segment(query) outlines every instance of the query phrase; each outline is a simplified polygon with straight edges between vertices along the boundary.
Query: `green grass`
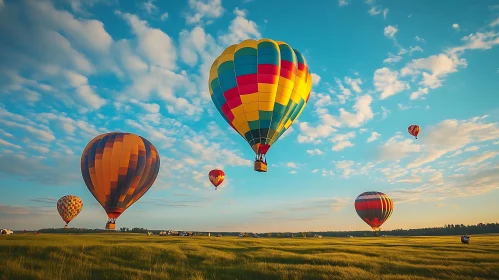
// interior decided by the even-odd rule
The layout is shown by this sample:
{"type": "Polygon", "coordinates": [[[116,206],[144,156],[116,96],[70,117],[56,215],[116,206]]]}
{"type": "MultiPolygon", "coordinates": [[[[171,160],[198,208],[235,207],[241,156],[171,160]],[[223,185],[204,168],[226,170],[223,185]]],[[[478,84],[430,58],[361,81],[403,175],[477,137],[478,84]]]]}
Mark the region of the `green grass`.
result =
{"type": "Polygon", "coordinates": [[[455,279],[499,279],[499,235],[482,235],[472,236],[470,245],[461,245],[458,236],[434,237],[339,238],[308,239],[296,238],[292,239],[264,238],[259,239],[230,237],[165,237],[130,234],[94,234],[82,235],[56,234],[26,235],[0,236],[0,279],[113,279],[248,279],[455,279]]]}

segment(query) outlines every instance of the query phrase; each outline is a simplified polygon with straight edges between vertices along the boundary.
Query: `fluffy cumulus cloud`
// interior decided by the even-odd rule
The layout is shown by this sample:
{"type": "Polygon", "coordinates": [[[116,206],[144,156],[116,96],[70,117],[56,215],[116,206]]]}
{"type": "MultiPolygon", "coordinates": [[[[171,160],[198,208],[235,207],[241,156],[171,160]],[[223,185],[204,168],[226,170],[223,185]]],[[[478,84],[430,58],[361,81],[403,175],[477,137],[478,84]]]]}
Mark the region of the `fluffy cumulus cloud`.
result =
{"type": "Polygon", "coordinates": [[[394,38],[395,35],[398,31],[399,30],[395,27],[391,25],[390,25],[386,27],[385,27],[384,31],[384,35],[389,38],[394,38]]]}
{"type": "Polygon", "coordinates": [[[410,88],[409,83],[399,80],[399,72],[395,70],[391,70],[386,67],[382,67],[384,68],[377,69],[374,74],[373,82],[375,87],[377,91],[381,92],[380,99],[385,99],[391,96],[401,92],[410,88]]]}
{"type": "Polygon", "coordinates": [[[225,10],[222,6],[221,0],[189,0],[188,2],[189,6],[193,11],[186,16],[186,22],[189,24],[197,24],[202,23],[203,20],[210,19],[214,19],[218,18],[222,16],[225,10]]]}
{"type": "Polygon", "coordinates": [[[377,140],[381,134],[380,134],[376,132],[372,132],[371,135],[372,136],[369,136],[366,142],[369,143],[377,140]]]}

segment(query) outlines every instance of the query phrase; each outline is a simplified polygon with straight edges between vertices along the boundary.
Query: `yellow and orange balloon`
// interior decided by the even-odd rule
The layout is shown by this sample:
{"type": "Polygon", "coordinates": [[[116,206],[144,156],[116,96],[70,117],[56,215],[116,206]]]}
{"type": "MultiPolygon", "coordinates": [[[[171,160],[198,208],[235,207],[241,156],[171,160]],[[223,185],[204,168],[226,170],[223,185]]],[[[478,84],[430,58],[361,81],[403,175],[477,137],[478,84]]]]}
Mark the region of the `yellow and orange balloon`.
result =
{"type": "Polygon", "coordinates": [[[249,143],[256,155],[255,170],[261,172],[267,172],[266,155],[269,149],[300,115],[308,102],[312,87],[312,77],[305,59],[301,53],[285,43],[268,39],[253,40],[249,39],[238,44],[229,46],[212,64],[209,77],[209,89],[212,101],[219,112],[228,124],[234,129],[249,143]]]}
{"type": "Polygon", "coordinates": [[[57,201],[57,209],[61,217],[66,224],[65,227],[66,229],[68,225],[81,211],[83,206],[83,202],[82,201],[79,197],[71,195],[67,195],[62,197],[57,201]]]}
{"type": "Polygon", "coordinates": [[[130,133],[125,133],[113,132],[100,135],[91,140],[84,149],[81,159],[81,170],[83,179],[88,189],[105,210],[108,216],[108,221],[106,225],[106,229],[115,229],[115,223],[117,218],[129,207],[144,195],[150,188],[156,180],[160,166],[160,158],[157,149],[146,139],[140,136],[130,133]]]}

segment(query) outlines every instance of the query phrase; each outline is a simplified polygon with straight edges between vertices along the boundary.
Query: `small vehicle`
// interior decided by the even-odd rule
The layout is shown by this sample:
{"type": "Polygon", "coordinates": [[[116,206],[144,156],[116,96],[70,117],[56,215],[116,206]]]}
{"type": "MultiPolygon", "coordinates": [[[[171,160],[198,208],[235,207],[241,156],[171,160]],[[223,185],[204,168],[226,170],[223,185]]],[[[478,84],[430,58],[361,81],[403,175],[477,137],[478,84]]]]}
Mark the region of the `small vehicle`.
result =
{"type": "Polygon", "coordinates": [[[462,236],[461,237],[461,243],[464,244],[469,244],[470,238],[468,235],[464,235],[462,236]]]}
{"type": "Polygon", "coordinates": [[[13,234],[13,231],[11,230],[5,229],[3,229],[0,231],[1,235],[9,235],[13,234]]]}

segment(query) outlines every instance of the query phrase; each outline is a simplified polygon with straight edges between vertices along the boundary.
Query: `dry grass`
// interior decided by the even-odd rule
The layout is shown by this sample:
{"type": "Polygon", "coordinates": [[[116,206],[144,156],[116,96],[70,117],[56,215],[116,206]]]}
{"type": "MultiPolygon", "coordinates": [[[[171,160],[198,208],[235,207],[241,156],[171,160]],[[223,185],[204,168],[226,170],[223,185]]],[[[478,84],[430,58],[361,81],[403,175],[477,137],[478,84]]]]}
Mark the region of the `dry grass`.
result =
{"type": "Polygon", "coordinates": [[[499,236],[489,235],[473,236],[470,245],[462,245],[457,236],[435,237],[407,237],[365,238],[282,239],[222,237],[165,237],[129,234],[91,234],[85,235],[43,234],[39,235],[16,235],[0,237],[0,279],[135,279],[231,279],[446,279],[499,279],[499,236]]]}

